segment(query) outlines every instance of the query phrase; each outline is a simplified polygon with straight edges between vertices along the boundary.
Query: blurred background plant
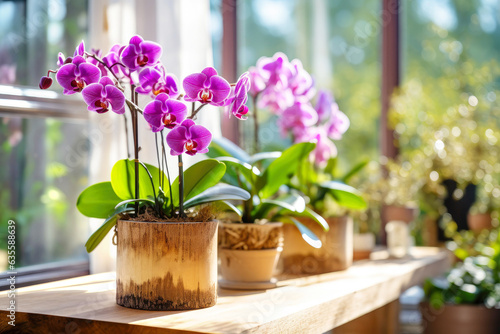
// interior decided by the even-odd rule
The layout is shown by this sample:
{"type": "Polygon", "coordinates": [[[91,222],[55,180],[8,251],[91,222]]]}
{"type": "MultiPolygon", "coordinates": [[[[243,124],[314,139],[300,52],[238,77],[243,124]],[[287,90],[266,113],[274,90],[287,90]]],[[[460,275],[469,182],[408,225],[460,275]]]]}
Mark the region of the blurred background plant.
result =
{"type": "Polygon", "coordinates": [[[445,278],[431,279],[427,280],[424,285],[424,291],[427,299],[433,308],[439,309],[445,304],[482,304],[490,308],[500,308],[500,235],[498,229],[486,230],[476,233],[472,231],[456,231],[456,225],[450,223],[446,232],[454,240],[449,242],[447,246],[453,251],[456,257],[460,260],[448,274],[445,278]]]}

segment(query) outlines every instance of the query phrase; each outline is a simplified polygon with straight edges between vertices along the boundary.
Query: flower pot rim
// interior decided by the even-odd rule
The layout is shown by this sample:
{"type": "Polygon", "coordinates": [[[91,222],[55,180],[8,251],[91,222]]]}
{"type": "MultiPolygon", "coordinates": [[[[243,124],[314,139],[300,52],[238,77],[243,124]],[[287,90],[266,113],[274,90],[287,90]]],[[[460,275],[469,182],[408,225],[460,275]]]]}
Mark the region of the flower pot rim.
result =
{"type": "Polygon", "coordinates": [[[155,225],[166,224],[178,225],[195,224],[215,223],[216,223],[220,222],[217,219],[211,220],[204,222],[200,221],[194,222],[188,222],[176,221],[168,222],[170,221],[152,222],[138,221],[122,219],[118,219],[118,222],[128,222],[142,224],[151,224],[155,225]]]}
{"type": "MultiPolygon", "coordinates": [[[[443,307],[448,307],[453,308],[457,307],[464,308],[472,308],[488,310],[495,310],[499,312],[500,312],[500,309],[494,308],[489,308],[485,305],[481,303],[482,304],[464,304],[466,303],[459,304],[445,303],[444,302],[443,307]]],[[[419,303],[422,306],[430,307],[433,308],[429,301],[424,300],[419,303]]]]}
{"type": "Polygon", "coordinates": [[[234,222],[221,222],[222,225],[230,225],[249,226],[264,226],[262,227],[269,226],[274,226],[278,227],[283,225],[285,223],[281,222],[270,222],[263,224],[252,223],[234,222]]]}
{"type": "Polygon", "coordinates": [[[221,248],[220,249],[225,251],[238,252],[250,252],[248,251],[255,252],[274,252],[279,251],[277,252],[282,252],[283,248],[282,246],[278,246],[280,247],[261,249],[247,249],[249,250],[239,249],[221,248]]]}

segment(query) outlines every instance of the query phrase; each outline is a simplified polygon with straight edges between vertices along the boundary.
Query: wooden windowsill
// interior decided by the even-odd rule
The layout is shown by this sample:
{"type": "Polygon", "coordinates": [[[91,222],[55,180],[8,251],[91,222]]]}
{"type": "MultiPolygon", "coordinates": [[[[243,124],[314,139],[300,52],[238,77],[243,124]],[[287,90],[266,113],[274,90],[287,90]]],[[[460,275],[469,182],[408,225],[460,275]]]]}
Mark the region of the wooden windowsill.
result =
{"type": "MultiPolygon", "coordinates": [[[[199,310],[170,312],[133,310],[118,306],[115,302],[115,273],[109,273],[86,276],[17,289],[16,304],[16,329],[63,332],[80,329],[84,332],[91,332],[152,333],[272,333],[277,332],[310,333],[322,333],[346,323],[390,303],[398,298],[401,292],[414,285],[422,283],[425,278],[441,274],[449,268],[448,253],[437,248],[416,247],[412,251],[412,256],[404,259],[388,259],[385,250],[372,255],[373,260],[359,261],[345,271],[305,277],[288,278],[279,282],[279,288],[264,291],[242,291],[219,289],[219,298],[216,306],[199,310]]],[[[9,329],[6,307],[8,303],[7,292],[1,292],[0,296],[1,310],[0,332],[9,329]]]]}

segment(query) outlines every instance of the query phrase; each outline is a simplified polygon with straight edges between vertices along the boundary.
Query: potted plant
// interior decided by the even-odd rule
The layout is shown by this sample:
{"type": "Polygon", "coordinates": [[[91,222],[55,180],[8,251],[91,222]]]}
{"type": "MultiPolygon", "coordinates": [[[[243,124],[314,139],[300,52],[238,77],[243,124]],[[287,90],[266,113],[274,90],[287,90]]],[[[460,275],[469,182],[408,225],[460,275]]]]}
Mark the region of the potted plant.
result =
{"type": "Polygon", "coordinates": [[[497,216],[497,211],[500,207],[500,185],[497,183],[500,181],[500,177],[495,173],[489,178],[490,182],[486,183],[487,182],[482,183],[477,189],[477,197],[476,201],[471,208],[467,218],[467,222],[469,229],[478,232],[484,229],[491,229],[493,226],[493,222],[497,216]]]}
{"type": "Polygon", "coordinates": [[[289,192],[283,192],[279,189],[288,182],[298,167],[300,160],[310,154],[315,147],[315,143],[302,143],[294,145],[283,152],[263,152],[250,156],[243,150],[225,138],[220,138],[213,141],[209,155],[215,157],[226,164],[227,168],[223,181],[233,185],[237,185],[251,193],[251,199],[245,201],[236,207],[231,203],[225,202],[226,207],[239,212],[238,219],[230,219],[226,222],[221,222],[220,235],[220,244],[221,272],[223,279],[221,285],[230,288],[254,289],[274,287],[276,282],[272,278],[275,272],[277,262],[283,246],[283,223],[295,225],[306,240],[315,247],[321,247],[321,243],[313,233],[296,219],[296,217],[308,217],[325,229],[329,229],[325,220],[307,207],[304,198],[298,194],[289,192]]]}
{"type": "Polygon", "coordinates": [[[211,159],[201,161],[186,169],[183,164],[183,154],[194,155],[207,152],[212,136],[209,130],[195,123],[196,116],[204,106],[210,104],[238,111],[243,105],[235,98],[234,87],[245,86],[246,74],[235,84],[231,85],[209,66],[201,72],[189,75],[182,81],[185,94],[181,94],[176,77],[167,73],[160,61],[162,46],[134,35],[128,45],[114,46],[107,55],[101,58],[100,52],[87,52],[82,41],[71,58],[59,54],[59,68],[40,80],[40,89],[48,88],[52,82],[50,74],[54,73],[65,94],[81,94],[90,111],[101,114],[110,111],[126,116],[126,108],[132,121],[133,159],[119,160],[113,167],[110,181],[94,184],[83,191],[78,199],[77,206],[81,213],[89,217],[105,219],[104,224],[92,234],[85,245],[90,253],[114,226],[117,246],[117,282],[116,301],[121,306],[150,310],[175,310],[208,307],[217,303],[217,222],[212,211],[205,205],[224,200],[249,200],[249,193],[238,187],[218,184],[225,173],[226,167],[222,162],[211,159]],[[142,144],[155,146],[157,154],[157,167],[144,163],[139,160],[138,118],[143,116],[155,135],[155,142],[142,144]],[[178,178],[171,179],[167,161],[168,154],[178,159],[178,178]],[[138,104],[138,94],[148,95],[152,100],[142,109],[138,104]],[[190,101],[190,113],[185,103],[190,101]]]}
{"type": "Polygon", "coordinates": [[[455,252],[462,260],[449,272],[445,278],[431,279],[427,280],[424,285],[425,301],[420,304],[423,318],[424,332],[428,334],[448,332],[457,333],[476,333],[480,334],[497,333],[500,326],[500,241],[498,230],[489,232],[483,243],[476,243],[475,254],[469,253],[467,248],[456,248],[455,252]]]}
{"type": "Polygon", "coordinates": [[[499,93],[495,83],[500,72],[498,62],[494,61],[480,65],[475,64],[468,59],[460,58],[457,63],[444,69],[443,74],[439,79],[420,77],[425,71],[417,73],[401,87],[392,99],[389,119],[398,139],[400,155],[415,166],[422,166],[428,171],[427,180],[441,184],[446,190],[443,200],[444,205],[460,230],[468,228],[467,217],[470,209],[476,200],[476,187],[484,187],[500,196],[500,188],[495,183],[493,174],[498,171],[497,164],[499,149],[498,141],[500,132],[497,120],[498,101],[494,98],[499,93]],[[474,71],[466,71],[465,68],[474,68],[474,71]],[[454,81],[453,85],[445,84],[454,81]]]}

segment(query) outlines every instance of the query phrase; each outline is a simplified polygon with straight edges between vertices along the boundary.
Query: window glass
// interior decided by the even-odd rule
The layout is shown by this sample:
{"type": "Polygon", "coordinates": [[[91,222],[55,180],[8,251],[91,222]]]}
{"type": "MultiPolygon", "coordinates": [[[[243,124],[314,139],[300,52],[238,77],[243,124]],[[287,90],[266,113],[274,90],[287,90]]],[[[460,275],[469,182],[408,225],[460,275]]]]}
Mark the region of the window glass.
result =
{"type": "MultiPolygon", "coordinates": [[[[72,55],[77,44],[87,35],[87,1],[71,0],[43,0],[39,1],[0,1],[0,209],[0,253],[4,253],[7,246],[7,226],[9,218],[16,222],[16,267],[73,259],[87,259],[84,243],[88,235],[87,219],[77,212],[75,204],[78,196],[87,184],[89,142],[87,136],[88,123],[85,116],[72,118],[58,117],[59,99],[51,92],[38,90],[39,79],[47,70],[56,68],[58,51],[62,51],[66,56],[72,55]],[[23,114],[16,114],[17,106],[24,110],[23,114]],[[36,92],[21,86],[36,87],[36,92]],[[23,115],[35,115],[31,119],[23,115]]],[[[0,254],[0,272],[6,269],[6,256],[0,254]]],[[[55,83],[51,89],[61,91],[55,83]]]]}
{"type": "MultiPolygon", "coordinates": [[[[275,52],[282,51],[291,59],[299,58],[307,71],[313,75],[318,89],[330,90],[334,95],[341,109],[350,118],[351,126],[344,136],[342,140],[335,142],[338,148],[340,161],[350,165],[367,158],[375,159],[378,155],[378,123],[380,111],[380,65],[379,48],[381,29],[380,1],[373,0],[360,2],[354,1],[253,0],[238,1],[239,8],[238,17],[239,26],[238,47],[239,67],[240,73],[255,64],[260,56],[272,57],[275,52]]],[[[260,137],[265,150],[275,148],[277,142],[285,143],[276,129],[269,113],[263,112],[258,116],[265,122],[260,131],[260,137]]],[[[251,128],[242,126],[247,143],[251,142],[251,128]]]]}

